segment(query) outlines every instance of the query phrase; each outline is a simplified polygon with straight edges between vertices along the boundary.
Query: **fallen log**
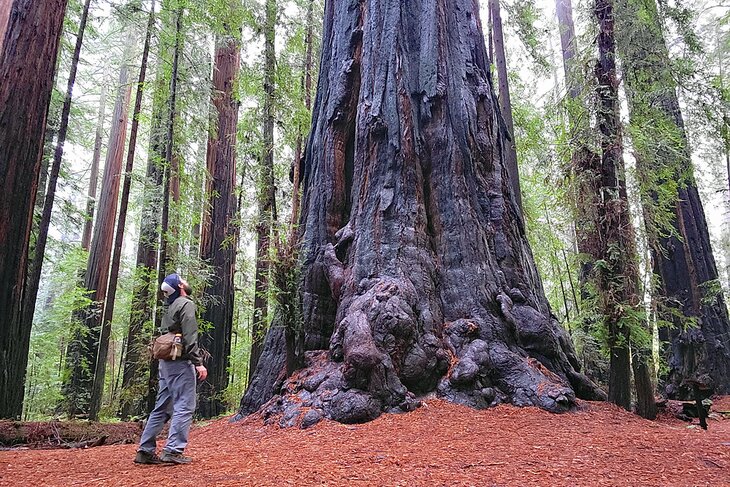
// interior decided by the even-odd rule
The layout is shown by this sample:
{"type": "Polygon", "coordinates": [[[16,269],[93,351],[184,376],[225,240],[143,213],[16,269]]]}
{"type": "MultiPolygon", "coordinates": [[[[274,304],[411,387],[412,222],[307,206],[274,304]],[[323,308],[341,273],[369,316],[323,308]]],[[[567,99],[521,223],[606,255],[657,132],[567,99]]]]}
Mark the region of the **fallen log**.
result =
{"type": "Polygon", "coordinates": [[[9,447],[23,445],[39,448],[84,448],[106,444],[135,443],[141,434],[141,423],[105,423],[82,421],[60,421],[34,422],[0,421],[0,447],[9,447]]]}

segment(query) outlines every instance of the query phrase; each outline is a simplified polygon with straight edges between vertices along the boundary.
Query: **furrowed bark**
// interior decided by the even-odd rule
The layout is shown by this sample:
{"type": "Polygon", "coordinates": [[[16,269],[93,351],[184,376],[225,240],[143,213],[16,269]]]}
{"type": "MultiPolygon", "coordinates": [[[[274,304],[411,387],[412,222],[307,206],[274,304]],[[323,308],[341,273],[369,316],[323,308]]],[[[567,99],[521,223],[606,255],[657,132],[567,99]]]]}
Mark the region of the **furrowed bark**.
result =
{"type": "Polygon", "coordinates": [[[242,405],[241,414],[269,400],[260,413],[285,425],[309,426],[324,416],[345,423],[371,420],[386,411],[408,411],[419,405],[418,396],[434,391],[448,400],[478,408],[506,402],[558,411],[571,409],[576,396],[598,398],[603,394],[581,373],[570,340],[550,312],[523,229],[503,156],[508,140],[497,106],[475,0],[421,0],[417,9],[395,1],[326,1],[321,70],[303,176],[301,298],[306,366],[278,388],[285,359],[273,344],[283,333],[273,324],[266,343],[272,354],[264,354],[242,405]]]}
{"type": "Polygon", "coordinates": [[[220,393],[228,386],[228,369],[233,326],[234,276],[238,239],[236,185],[236,140],[239,104],[233,93],[240,69],[241,55],[240,33],[234,26],[229,34],[219,39],[215,57],[212,102],[217,112],[217,122],[214,134],[209,137],[207,155],[210,180],[207,205],[210,224],[204,226],[204,232],[201,236],[201,259],[212,265],[213,279],[204,292],[212,299],[202,315],[202,320],[213,325],[213,329],[201,334],[200,343],[212,356],[207,362],[208,378],[199,390],[198,414],[207,419],[222,414],[227,410],[220,393]]]}
{"type": "Polygon", "coordinates": [[[120,70],[119,83],[103,176],[98,208],[98,213],[84,279],[84,288],[90,292],[89,298],[93,303],[86,309],[80,311],[78,317],[81,322],[73,333],[73,337],[67,352],[67,365],[69,369],[69,376],[63,388],[67,412],[69,417],[89,415],[94,376],[100,340],[103,308],[106,297],[108,284],[121,175],[124,156],[131,86],[128,82],[128,67],[125,63],[120,70]]]}
{"type": "Polygon", "coordinates": [[[27,279],[28,247],[42,156],[44,135],[63,20],[67,4],[67,0],[51,0],[40,2],[29,0],[4,1],[1,16],[7,16],[5,22],[0,17],[0,50],[0,134],[0,307],[6,324],[0,328],[0,376],[0,418],[15,418],[21,416],[30,336],[30,329],[23,326],[23,284],[27,279]]]}

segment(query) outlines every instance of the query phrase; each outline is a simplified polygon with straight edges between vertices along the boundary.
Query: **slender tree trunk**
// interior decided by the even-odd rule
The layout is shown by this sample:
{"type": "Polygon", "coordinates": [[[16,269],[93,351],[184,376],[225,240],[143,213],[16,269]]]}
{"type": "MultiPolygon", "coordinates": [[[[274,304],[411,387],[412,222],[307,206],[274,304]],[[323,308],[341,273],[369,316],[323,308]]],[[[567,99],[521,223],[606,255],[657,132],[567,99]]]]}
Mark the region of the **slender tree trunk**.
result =
{"type": "Polygon", "coordinates": [[[30,328],[24,328],[23,311],[23,284],[26,280],[28,268],[28,246],[42,155],[44,135],[63,20],[67,4],[67,0],[51,0],[40,2],[29,0],[14,0],[7,22],[0,22],[5,34],[0,53],[0,116],[0,308],[5,323],[0,329],[0,418],[16,418],[21,416],[30,336],[30,328]]]}
{"type": "Polygon", "coordinates": [[[323,51],[311,136],[306,149],[303,179],[301,295],[306,366],[279,389],[286,358],[275,346],[283,337],[279,327],[271,326],[262,358],[242,404],[241,414],[267,401],[278,389],[287,392],[264,409],[265,414],[282,413],[279,424],[308,426],[324,416],[342,422],[365,422],[387,411],[406,411],[418,406],[415,396],[433,391],[451,401],[475,407],[485,407],[504,402],[562,412],[573,407],[576,392],[582,397],[600,398],[600,390],[576,370],[577,360],[567,334],[551,315],[521,223],[521,214],[512,195],[504,154],[508,142],[494,94],[479,17],[478,2],[423,0],[416,12],[398,0],[328,0],[325,5],[323,51]]]}
{"type": "Polygon", "coordinates": [[[99,108],[93,154],[89,178],[89,183],[86,213],[86,218],[82,235],[82,248],[87,251],[90,246],[97,193],[99,166],[103,144],[104,124],[106,108],[107,88],[105,84],[102,89],[99,108]]]}
{"type": "MultiPolygon", "coordinates": [[[[590,116],[582,96],[585,82],[582,78],[575,56],[578,49],[574,26],[571,0],[556,0],[556,12],[558,19],[561,41],[563,65],[568,98],[565,105],[567,109],[571,150],[571,168],[575,186],[573,197],[576,214],[575,230],[578,253],[583,256],[580,266],[578,283],[582,299],[588,295],[586,287],[592,267],[592,262],[584,260],[596,246],[596,233],[591,231],[593,218],[591,205],[586,203],[586,195],[590,196],[593,190],[591,181],[585,180],[583,176],[590,174],[590,170],[598,165],[600,157],[592,148],[594,136],[590,123],[590,116]]],[[[583,323],[584,328],[588,327],[588,323],[583,323]]]]}
{"type": "Polygon", "coordinates": [[[146,360],[145,349],[154,328],[155,316],[153,303],[158,294],[157,289],[157,273],[162,199],[163,169],[165,154],[165,137],[166,131],[165,114],[169,96],[169,86],[164,74],[164,63],[167,62],[166,50],[161,46],[157,67],[146,178],[143,196],[142,213],[136,263],[135,278],[122,384],[123,389],[120,414],[123,419],[143,416],[147,408],[147,398],[154,395],[156,376],[149,374],[151,361],[146,360]]]}
{"type": "Polygon", "coordinates": [[[703,207],[695,181],[688,142],[677,94],[677,87],[655,0],[620,0],[616,3],[620,14],[619,53],[622,57],[623,77],[626,88],[631,124],[642,131],[642,136],[634,141],[645,222],[650,243],[655,275],[659,277],[660,315],[674,327],[662,330],[662,338],[667,341],[668,371],[666,393],[673,398],[689,399],[693,397],[692,383],[700,383],[720,394],[730,393],[730,320],[723,295],[713,286],[718,277],[703,207]]]}
{"type": "Polygon", "coordinates": [[[62,110],[56,145],[50,172],[43,210],[39,225],[38,234],[34,248],[34,252],[24,290],[23,315],[23,328],[30,330],[32,326],[45,252],[58,179],[60,171],[68,129],[73,93],[91,0],[86,0],[84,4],[75,47],[72,57],[66,92],[62,110]]]}
{"type": "Polygon", "coordinates": [[[265,97],[263,111],[263,152],[261,156],[261,163],[259,185],[259,214],[256,228],[257,238],[255,279],[254,318],[252,330],[252,345],[250,354],[249,371],[255,370],[262,353],[268,317],[268,292],[270,268],[269,252],[275,209],[275,188],[273,168],[274,140],[275,71],[276,67],[275,48],[275,33],[277,13],[276,0],[265,0],[266,13],[264,30],[265,44],[264,87],[265,97]]]}
{"type": "Polygon", "coordinates": [[[201,334],[200,343],[212,356],[207,362],[208,378],[200,390],[198,406],[198,412],[202,417],[209,418],[222,414],[227,410],[220,395],[228,385],[228,369],[233,327],[234,295],[234,277],[238,236],[236,188],[236,140],[239,103],[234,95],[235,84],[239,75],[241,61],[240,26],[232,26],[226,36],[218,40],[215,57],[212,102],[218,113],[215,133],[209,137],[207,155],[211,181],[208,206],[211,224],[206,226],[206,233],[202,235],[200,258],[211,264],[213,277],[206,290],[213,304],[207,307],[202,316],[202,320],[213,324],[213,329],[201,334]]]}
{"type": "Polygon", "coordinates": [[[161,223],[161,236],[160,253],[158,263],[158,284],[161,284],[167,271],[171,269],[172,263],[169,258],[169,248],[171,237],[169,233],[170,225],[170,207],[171,193],[174,197],[175,190],[174,186],[177,175],[177,170],[173,171],[175,163],[174,138],[174,128],[176,116],[177,93],[179,64],[181,54],[183,33],[182,28],[185,8],[181,7],[177,10],[175,29],[175,44],[172,59],[172,70],[170,82],[169,97],[166,124],[165,149],[165,160],[163,181],[164,187],[161,223]]]}
{"type": "Polygon", "coordinates": [[[498,90],[500,111],[507,127],[510,142],[505,149],[506,167],[513,192],[518,207],[522,212],[522,200],[519,179],[519,174],[514,127],[506,61],[505,42],[502,27],[500,0],[489,0],[489,9],[492,23],[494,48],[498,81],[498,90]]]}
{"type": "Polygon", "coordinates": [[[3,45],[8,24],[13,3],[12,1],[4,1],[0,3],[0,52],[2,52],[3,45]]]}
{"type": "Polygon", "coordinates": [[[141,63],[131,127],[128,151],[115,238],[109,279],[102,319],[102,326],[99,349],[94,376],[94,383],[90,405],[90,419],[97,420],[102,400],[109,342],[115,302],[117,286],[127,215],[138,132],[144,86],[146,80],[147,66],[152,30],[154,26],[154,0],[153,0],[149,17],[142,55],[141,63]]]}
{"type": "Polygon", "coordinates": [[[93,304],[87,309],[82,311],[79,317],[82,322],[75,332],[73,340],[69,345],[67,364],[70,369],[69,379],[63,388],[69,416],[87,415],[91,412],[90,407],[94,376],[101,335],[102,314],[109,280],[112,249],[117,212],[117,206],[125,145],[131,87],[128,78],[128,66],[123,64],[119,77],[119,86],[114,111],[98,208],[97,222],[95,226],[84,281],[84,288],[90,291],[89,296],[93,304]]]}

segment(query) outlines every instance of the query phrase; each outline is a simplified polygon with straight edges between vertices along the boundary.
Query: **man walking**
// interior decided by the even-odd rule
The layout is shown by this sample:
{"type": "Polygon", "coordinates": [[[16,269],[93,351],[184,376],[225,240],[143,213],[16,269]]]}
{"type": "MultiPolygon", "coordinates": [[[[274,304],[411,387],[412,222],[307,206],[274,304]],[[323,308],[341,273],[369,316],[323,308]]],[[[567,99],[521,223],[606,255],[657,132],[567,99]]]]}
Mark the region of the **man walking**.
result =
{"type": "Polygon", "coordinates": [[[191,458],[183,456],[183,452],[188,442],[188,436],[196,405],[196,374],[201,381],[207,378],[207,370],[203,365],[198,343],[198,333],[195,304],[189,298],[191,291],[189,284],[177,274],[171,274],[165,278],[161,288],[167,298],[168,308],[160,328],[163,334],[171,331],[182,335],[183,348],[182,355],[175,360],[159,360],[159,388],[155,406],[147,421],[134,462],[141,464],[186,464],[191,462],[191,458]],[[156,438],[168,420],[170,420],[169,434],[161,455],[156,456],[156,438]]]}

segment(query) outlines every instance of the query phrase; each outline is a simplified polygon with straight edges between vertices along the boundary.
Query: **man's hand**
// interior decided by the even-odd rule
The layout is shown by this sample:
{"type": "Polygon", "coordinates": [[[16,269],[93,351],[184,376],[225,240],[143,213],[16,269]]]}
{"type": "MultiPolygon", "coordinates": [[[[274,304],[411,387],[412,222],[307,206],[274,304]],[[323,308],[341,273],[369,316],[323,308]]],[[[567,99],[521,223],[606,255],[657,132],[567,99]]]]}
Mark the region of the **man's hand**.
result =
{"type": "Polygon", "coordinates": [[[199,380],[203,381],[207,379],[208,372],[205,366],[201,365],[195,367],[199,380]]]}

